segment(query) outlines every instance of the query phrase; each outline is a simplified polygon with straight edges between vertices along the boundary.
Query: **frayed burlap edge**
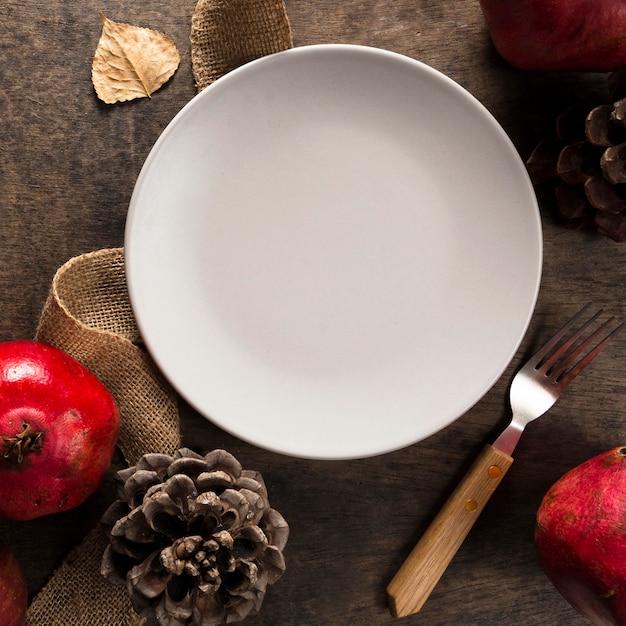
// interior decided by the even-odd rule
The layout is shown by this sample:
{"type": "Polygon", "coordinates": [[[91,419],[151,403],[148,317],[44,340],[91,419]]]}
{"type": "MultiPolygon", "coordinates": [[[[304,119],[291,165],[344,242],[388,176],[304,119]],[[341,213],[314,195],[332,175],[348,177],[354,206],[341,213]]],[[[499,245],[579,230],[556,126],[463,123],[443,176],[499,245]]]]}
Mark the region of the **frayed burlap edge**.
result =
{"type": "Polygon", "coordinates": [[[194,11],[190,38],[192,67],[197,89],[201,91],[213,82],[232,70],[252,60],[293,47],[291,31],[283,0],[199,0],[194,11]]]}

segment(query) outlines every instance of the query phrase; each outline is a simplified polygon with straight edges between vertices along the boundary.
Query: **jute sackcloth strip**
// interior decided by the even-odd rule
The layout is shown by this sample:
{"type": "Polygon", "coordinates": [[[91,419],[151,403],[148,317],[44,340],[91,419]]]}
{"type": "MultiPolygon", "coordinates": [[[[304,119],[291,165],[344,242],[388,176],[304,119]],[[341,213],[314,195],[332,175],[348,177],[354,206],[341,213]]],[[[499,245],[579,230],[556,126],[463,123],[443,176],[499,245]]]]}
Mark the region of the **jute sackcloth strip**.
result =
{"type": "MultiPolygon", "coordinates": [[[[141,340],[130,305],[125,277],[123,248],[116,248],[89,253],[70,260],[58,270],[42,313],[36,339],[58,346],[83,363],[107,386],[117,401],[122,420],[119,445],[128,463],[133,464],[144,454],[150,452],[172,452],[181,445],[175,394],[140,345],[141,340]]],[[[191,34],[192,68],[198,92],[228,72],[253,59],[292,47],[291,33],[283,0],[199,0],[193,16],[191,34]]],[[[100,574],[101,557],[107,541],[98,525],[66,558],[28,608],[27,626],[140,626],[144,621],[133,612],[126,588],[110,585],[100,574]]]]}
{"type": "MultiPolygon", "coordinates": [[[[147,354],[139,345],[140,337],[130,305],[125,277],[124,250],[118,248],[102,250],[72,258],[56,272],[40,320],[35,339],[58,346],[81,362],[105,384],[116,400],[120,412],[121,424],[118,444],[128,463],[133,464],[144,454],[151,452],[174,453],[181,445],[176,395],[147,354]]],[[[110,585],[100,574],[100,560],[106,544],[104,533],[98,525],[66,559],[29,607],[27,626],[128,626],[141,624],[141,620],[133,611],[125,588],[110,585]]]]}
{"type": "Polygon", "coordinates": [[[41,316],[36,336],[38,340],[55,345],[73,356],[99,378],[115,398],[122,419],[118,444],[127,462],[133,466],[143,454],[150,452],[174,453],[180,446],[179,422],[175,393],[159,371],[146,351],[140,347],[141,340],[131,307],[126,284],[123,248],[97,251],[73,258],[59,269],[53,279],[52,286],[41,316]]]}
{"type": "Polygon", "coordinates": [[[108,583],[100,573],[101,558],[107,543],[104,532],[100,526],[96,526],[68,556],[54,573],[49,581],[32,602],[28,610],[26,626],[141,626],[145,622],[133,610],[125,586],[115,586],[108,583]]]}
{"type": "Polygon", "coordinates": [[[201,91],[216,80],[232,70],[252,60],[293,47],[291,31],[283,0],[199,0],[192,17],[191,36],[191,53],[192,67],[197,89],[201,91]]]}

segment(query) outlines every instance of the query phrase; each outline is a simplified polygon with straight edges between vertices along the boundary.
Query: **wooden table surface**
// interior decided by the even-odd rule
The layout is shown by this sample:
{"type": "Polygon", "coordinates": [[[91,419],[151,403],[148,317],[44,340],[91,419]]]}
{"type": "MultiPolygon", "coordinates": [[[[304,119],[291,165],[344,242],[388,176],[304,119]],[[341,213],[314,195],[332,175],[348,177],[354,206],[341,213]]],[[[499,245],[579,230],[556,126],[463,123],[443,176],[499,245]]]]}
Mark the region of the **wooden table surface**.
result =
{"type": "MultiPolygon", "coordinates": [[[[54,271],[72,256],[97,249],[122,245],[128,204],[135,179],[153,143],[178,110],[195,94],[188,37],[194,1],[52,0],[45,4],[18,0],[0,2],[0,115],[0,340],[32,338],[54,271]],[[149,99],[113,106],[98,102],[90,81],[91,62],[101,29],[98,11],[117,21],[154,28],[171,35],[181,54],[181,66],[171,82],[149,99]]],[[[268,484],[272,503],[291,525],[286,574],[268,593],[262,612],[247,623],[268,625],[393,624],[384,599],[386,585],[475,455],[508,420],[506,393],[510,379],[526,353],[589,299],[603,304],[614,314],[626,317],[626,246],[598,236],[565,230],[543,210],[545,267],[536,310],[523,345],[504,375],[483,399],[451,426],[424,441],[397,452],[363,460],[330,462],[295,459],[258,449],[222,432],[181,403],[185,442],[196,448],[224,447],[240,459],[244,467],[261,470],[268,484]]],[[[591,366],[546,417],[530,425],[515,453],[516,462],[420,614],[397,623],[429,626],[507,624],[547,626],[586,624],[549,584],[537,560],[533,539],[535,513],[544,493],[557,478],[583,460],[626,441],[623,375],[626,365],[625,334],[591,366]]],[[[551,124],[556,110],[587,85],[603,84],[607,76],[522,73],[509,66],[493,50],[476,0],[285,0],[296,46],[329,42],[367,44],[406,54],[446,73],[477,97],[498,119],[524,158],[551,124]]],[[[91,499],[74,511],[29,522],[0,521],[0,535],[20,557],[32,596],[93,525],[112,497],[111,475],[91,499]]]]}

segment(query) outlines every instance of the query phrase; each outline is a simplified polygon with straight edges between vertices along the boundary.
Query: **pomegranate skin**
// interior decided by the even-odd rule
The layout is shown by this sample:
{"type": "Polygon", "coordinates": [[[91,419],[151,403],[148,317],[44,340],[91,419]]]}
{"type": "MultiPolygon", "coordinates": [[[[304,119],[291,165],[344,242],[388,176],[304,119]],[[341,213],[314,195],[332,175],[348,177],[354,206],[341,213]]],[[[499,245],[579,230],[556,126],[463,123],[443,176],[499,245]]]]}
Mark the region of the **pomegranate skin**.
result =
{"type": "Polygon", "coordinates": [[[100,381],[78,361],[56,347],[33,341],[0,342],[0,470],[0,516],[16,520],[26,520],[75,508],[94,492],[111,463],[119,431],[119,414],[113,397],[100,381]]]}
{"type": "Polygon", "coordinates": [[[626,446],[620,446],[590,459],[567,473],[552,486],[544,497],[538,510],[535,539],[539,557],[548,578],[565,599],[585,617],[599,626],[624,626],[626,622],[626,446]]]}
{"type": "Polygon", "coordinates": [[[495,48],[510,64],[520,69],[536,71],[583,71],[606,72],[626,68],[626,4],[621,0],[480,0],[481,8],[495,48]]]}
{"type": "Polygon", "coordinates": [[[16,558],[6,545],[0,541],[0,625],[5,626],[23,626],[26,621],[28,598],[27,585],[21,568],[16,558]]]}

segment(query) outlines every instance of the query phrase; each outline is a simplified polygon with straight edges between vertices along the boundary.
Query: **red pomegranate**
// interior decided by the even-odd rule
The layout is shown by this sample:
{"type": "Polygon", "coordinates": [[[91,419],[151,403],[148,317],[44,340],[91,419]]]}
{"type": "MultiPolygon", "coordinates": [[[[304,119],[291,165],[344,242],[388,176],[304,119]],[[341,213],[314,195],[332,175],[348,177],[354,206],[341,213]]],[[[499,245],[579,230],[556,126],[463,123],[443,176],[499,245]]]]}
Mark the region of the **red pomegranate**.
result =
{"type": "Polygon", "coordinates": [[[626,65],[626,42],[624,35],[626,24],[626,4],[621,0],[480,0],[480,4],[495,47],[508,62],[519,69],[537,71],[582,71],[605,72],[623,69],[626,65]]]}
{"type": "Polygon", "coordinates": [[[622,446],[596,456],[568,472],[549,489],[538,510],[535,538],[540,560],[549,579],[566,600],[583,615],[597,625],[624,626],[626,622],[626,447],[622,446]]]}
{"type": "Polygon", "coordinates": [[[25,578],[18,562],[14,555],[4,543],[0,542],[0,625],[5,626],[24,626],[26,619],[28,596],[25,578]]]}
{"type": "Polygon", "coordinates": [[[17,520],[25,520],[70,509],[82,503],[95,491],[111,462],[119,429],[119,415],[114,399],[102,383],[85,367],[66,353],[49,345],[32,341],[0,342],[0,516],[17,520]]]}
{"type": "Polygon", "coordinates": [[[26,580],[18,562],[5,543],[0,541],[0,625],[5,626],[23,626],[26,621],[26,611],[28,604],[28,590],[26,586],[26,580]]]}

